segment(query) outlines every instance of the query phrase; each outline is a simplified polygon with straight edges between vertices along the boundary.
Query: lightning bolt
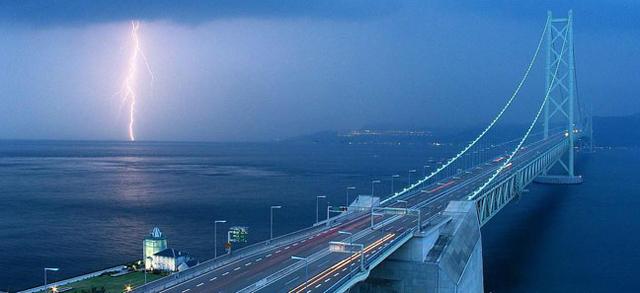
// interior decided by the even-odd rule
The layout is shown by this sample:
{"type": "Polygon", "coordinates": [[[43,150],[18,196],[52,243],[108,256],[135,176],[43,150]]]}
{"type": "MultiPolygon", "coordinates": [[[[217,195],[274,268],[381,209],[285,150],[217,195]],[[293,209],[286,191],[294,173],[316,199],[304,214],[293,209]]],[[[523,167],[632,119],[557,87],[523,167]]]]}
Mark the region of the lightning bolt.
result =
{"type": "Polygon", "coordinates": [[[141,60],[143,62],[150,77],[151,81],[151,89],[153,86],[154,76],[146,57],[141,47],[141,43],[138,34],[140,23],[139,21],[131,21],[131,31],[132,51],[129,58],[127,74],[122,87],[119,93],[122,95],[122,100],[123,104],[129,103],[129,116],[128,133],[130,141],[135,141],[135,133],[134,129],[135,123],[136,104],[138,96],[136,90],[136,79],[138,71],[138,65],[141,60]]]}

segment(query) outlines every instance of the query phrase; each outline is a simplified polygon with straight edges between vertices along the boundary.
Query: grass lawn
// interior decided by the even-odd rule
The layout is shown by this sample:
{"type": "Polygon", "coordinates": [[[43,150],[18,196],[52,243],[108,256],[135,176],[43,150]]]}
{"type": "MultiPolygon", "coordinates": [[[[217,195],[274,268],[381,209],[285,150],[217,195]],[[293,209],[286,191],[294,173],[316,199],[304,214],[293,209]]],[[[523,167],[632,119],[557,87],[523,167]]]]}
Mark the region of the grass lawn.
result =
{"type": "MultiPolygon", "coordinates": [[[[124,292],[125,286],[130,285],[134,288],[140,285],[144,284],[144,272],[133,272],[116,277],[106,276],[100,276],[76,282],[62,286],[58,289],[64,290],[66,288],[72,287],[73,289],[64,292],[73,293],[81,293],[83,289],[86,292],[91,292],[92,287],[99,289],[104,286],[106,292],[113,293],[119,293],[124,292]]],[[[147,278],[148,282],[158,279],[165,275],[159,275],[148,273],[147,278]]]]}

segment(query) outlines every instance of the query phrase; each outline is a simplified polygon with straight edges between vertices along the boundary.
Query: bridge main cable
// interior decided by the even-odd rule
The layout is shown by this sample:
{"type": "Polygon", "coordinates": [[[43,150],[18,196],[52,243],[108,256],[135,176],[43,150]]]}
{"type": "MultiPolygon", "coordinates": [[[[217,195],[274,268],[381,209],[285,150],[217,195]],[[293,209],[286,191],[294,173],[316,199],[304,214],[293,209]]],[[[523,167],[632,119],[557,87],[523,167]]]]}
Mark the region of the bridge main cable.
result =
{"type": "Polygon", "coordinates": [[[477,137],[458,153],[444,164],[428,175],[400,191],[395,193],[390,197],[382,201],[381,204],[384,204],[394,199],[407,193],[435,176],[445,169],[460,158],[480,140],[484,137],[487,132],[494,126],[511,105],[519,93],[519,92],[526,80],[538,56],[545,38],[545,34],[549,28],[551,19],[549,17],[546,22],[534,54],[523,76],[518,85],[507,102],[498,113],[496,117],[491,122],[477,137]]]}
{"type": "MultiPolygon", "coordinates": [[[[490,185],[493,181],[511,162],[515,155],[520,149],[526,140],[529,136],[531,132],[538,120],[545,106],[549,99],[549,96],[553,87],[554,82],[558,81],[557,75],[560,65],[558,61],[552,78],[551,85],[547,90],[544,98],[532,122],[529,126],[526,132],[510,155],[496,171],[492,175],[485,183],[476,189],[467,199],[470,200],[474,200],[486,187],[490,185]]],[[[560,53],[560,59],[565,52],[566,38],[565,36],[560,53]]],[[[565,35],[568,34],[568,29],[565,33],[565,35]]]]}

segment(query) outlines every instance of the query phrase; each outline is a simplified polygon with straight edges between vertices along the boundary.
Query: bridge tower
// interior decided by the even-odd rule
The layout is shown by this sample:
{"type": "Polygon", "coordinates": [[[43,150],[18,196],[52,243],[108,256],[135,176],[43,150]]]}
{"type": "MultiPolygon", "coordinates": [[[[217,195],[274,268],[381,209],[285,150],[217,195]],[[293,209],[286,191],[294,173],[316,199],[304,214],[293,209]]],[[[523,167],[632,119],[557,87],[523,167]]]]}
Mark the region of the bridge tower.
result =
{"type": "Polygon", "coordinates": [[[582,129],[577,129],[576,121],[581,121],[574,115],[577,102],[575,72],[574,44],[573,39],[573,14],[570,9],[566,18],[554,18],[552,12],[548,12],[549,27],[546,33],[545,93],[549,93],[548,101],[545,105],[543,126],[545,140],[549,135],[549,129],[552,123],[561,123],[566,125],[565,134],[568,138],[568,145],[569,149],[564,157],[560,159],[535,180],[540,183],[557,184],[577,184],[582,182],[582,176],[575,176],[574,165],[574,147],[576,139],[582,129]],[[560,175],[548,175],[548,171],[556,165],[560,165],[563,171],[560,175]]]}

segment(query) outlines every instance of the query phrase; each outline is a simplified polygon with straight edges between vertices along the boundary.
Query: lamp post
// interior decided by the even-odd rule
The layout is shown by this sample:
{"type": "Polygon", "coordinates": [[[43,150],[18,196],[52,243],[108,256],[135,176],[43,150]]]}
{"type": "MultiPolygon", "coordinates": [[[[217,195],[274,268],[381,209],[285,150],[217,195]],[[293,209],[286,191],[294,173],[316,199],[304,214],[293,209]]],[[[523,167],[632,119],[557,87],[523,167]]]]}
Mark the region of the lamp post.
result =
{"type": "Polygon", "coordinates": [[[408,203],[408,201],[404,200],[397,200],[397,203],[404,203],[404,208],[407,209],[408,203]]]}
{"type": "Polygon", "coordinates": [[[217,257],[217,224],[220,223],[225,223],[228,221],[224,220],[214,220],[214,261],[217,257]]]}
{"type": "Polygon", "coordinates": [[[304,287],[306,287],[309,279],[308,268],[308,259],[304,257],[292,256],[291,255],[291,259],[296,260],[301,260],[305,262],[305,278],[304,287]]]}
{"type": "Polygon", "coordinates": [[[47,291],[47,272],[50,271],[55,272],[59,271],[59,268],[45,267],[44,270],[44,288],[46,293],[47,291]]]}
{"type": "Polygon", "coordinates": [[[353,234],[353,233],[345,231],[338,231],[339,234],[348,235],[349,235],[349,243],[352,244],[353,242],[353,238],[352,240],[353,234]]]}
{"type": "Polygon", "coordinates": [[[346,202],[345,207],[347,207],[348,209],[349,203],[349,190],[355,190],[356,188],[357,187],[351,186],[346,188],[346,202]]]}
{"type": "Polygon", "coordinates": [[[273,238],[273,210],[275,209],[279,209],[283,207],[279,205],[275,205],[277,206],[271,206],[270,209],[270,242],[273,238]]]}
{"type": "Polygon", "coordinates": [[[371,197],[375,196],[374,195],[374,184],[378,184],[382,182],[379,180],[372,180],[371,183],[371,197]]]}
{"type": "MultiPolygon", "coordinates": [[[[423,168],[423,178],[426,178],[427,176],[427,169],[431,168],[430,167],[430,165],[424,165],[423,168]]],[[[423,183],[423,188],[426,185],[426,181],[424,182],[423,183]]]]}
{"type": "Polygon", "coordinates": [[[412,173],[416,173],[416,170],[414,169],[410,170],[408,172],[408,177],[409,185],[411,185],[411,175],[412,173]]]}
{"type": "Polygon", "coordinates": [[[391,176],[391,194],[393,195],[395,193],[394,186],[394,178],[399,178],[400,176],[399,174],[395,174],[391,176]]]}
{"type": "Polygon", "coordinates": [[[374,228],[374,216],[381,216],[385,214],[381,213],[374,213],[372,210],[371,215],[371,227],[372,231],[374,228]]]}
{"type": "Polygon", "coordinates": [[[319,200],[320,198],[325,199],[326,199],[326,196],[322,195],[318,195],[320,196],[316,196],[316,225],[319,221],[319,200]]]}
{"type": "Polygon", "coordinates": [[[370,211],[373,218],[373,214],[374,196],[374,185],[377,184],[378,184],[382,181],[378,180],[372,180],[371,183],[371,195],[370,200],[371,204],[370,211]]]}

